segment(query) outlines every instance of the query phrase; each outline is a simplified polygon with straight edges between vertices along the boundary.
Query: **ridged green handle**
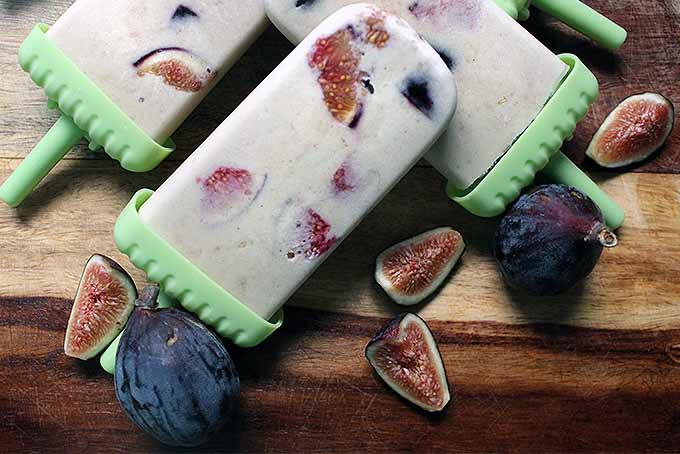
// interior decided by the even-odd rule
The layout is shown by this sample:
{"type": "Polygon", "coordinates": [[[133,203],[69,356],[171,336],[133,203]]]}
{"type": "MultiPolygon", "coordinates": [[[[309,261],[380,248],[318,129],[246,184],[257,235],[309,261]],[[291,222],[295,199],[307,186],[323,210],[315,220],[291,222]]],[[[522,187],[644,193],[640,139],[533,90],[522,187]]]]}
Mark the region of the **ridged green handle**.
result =
{"type": "Polygon", "coordinates": [[[613,50],[617,49],[625,42],[627,35],[627,31],[617,24],[578,0],[533,0],[532,5],[553,16],[575,30],[589,37],[602,46],[608,49],[613,50]]]}
{"type": "Polygon", "coordinates": [[[84,134],[82,130],[76,126],[70,117],[63,115],[59,119],[37,145],[0,187],[0,198],[12,207],[18,207],[30,193],[66,154],[75,145],[82,139],[84,134]]]}
{"type": "Polygon", "coordinates": [[[566,156],[561,152],[557,152],[551,159],[541,172],[553,182],[565,184],[574,187],[589,196],[598,206],[602,212],[606,223],[610,228],[615,229],[619,228],[623,223],[625,216],[623,209],[612,199],[577,166],[566,156]]]}

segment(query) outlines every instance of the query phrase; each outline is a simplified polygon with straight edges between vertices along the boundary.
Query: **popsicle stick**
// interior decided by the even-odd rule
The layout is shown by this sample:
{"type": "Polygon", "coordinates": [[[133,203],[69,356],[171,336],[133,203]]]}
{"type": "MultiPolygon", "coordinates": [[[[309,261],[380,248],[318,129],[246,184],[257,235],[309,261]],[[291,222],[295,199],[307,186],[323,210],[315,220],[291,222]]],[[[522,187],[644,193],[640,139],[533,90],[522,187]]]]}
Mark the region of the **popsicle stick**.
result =
{"type": "Polygon", "coordinates": [[[589,37],[602,46],[610,50],[616,50],[624,43],[627,37],[627,33],[625,29],[585,4],[578,0],[533,0],[532,4],[536,7],[556,18],[575,30],[589,37]]]}
{"type": "Polygon", "coordinates": [[[13,208],[19,206],[31,192],[68,152],[74,146],[82,139],[83,133],[74,123],[70,117],[63,115],[54,125],[19,166],[0,187],[0,198],[13,208]]]}

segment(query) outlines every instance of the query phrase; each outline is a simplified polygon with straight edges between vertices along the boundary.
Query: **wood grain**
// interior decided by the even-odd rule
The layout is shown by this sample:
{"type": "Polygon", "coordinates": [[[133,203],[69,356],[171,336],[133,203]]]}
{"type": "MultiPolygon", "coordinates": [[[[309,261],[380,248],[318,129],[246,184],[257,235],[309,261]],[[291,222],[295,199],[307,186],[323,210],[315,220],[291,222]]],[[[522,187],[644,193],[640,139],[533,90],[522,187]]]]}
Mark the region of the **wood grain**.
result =
{"type": "MultiPolygon", "coordinates": [[[[652,0],[638,1],[603,0],[586,2],[624,27],[629,33],[626,43],[613,54],[599,48],[587,39],[539,11],[533,10],[533,17],[525,24],[528,29],[552,50],[557,53],[569,52],[577,54],[594,73],[600,82],[600,97],[577,129],[573,141],[565,146],[565,151],[578,163],[584,163],[587,169],[596,169],[597,165],[585,157],[585,149],[608,113],[628,96],[644,92],[658,92],[667,97],[676,106],[680,105],[680,65],[678,61],[678,44],[680,40],[680,3],[676,0],[652,0]]],[[[680,168],[680,128],[675,128],[665,146],[644,162],[622,170],[623,171],[678,173],[680,168]]]]}
{"type": "MultiPolygon", "coordinates": [[[[588,327],[647,328],[668,328],[678,324],[676,303],[680,302],[680,263],[680,179],[674,175],[628,174],[611,178],[597,176],[607,190],[626,207],[627,221],[619,232],[621,246],[605,253],[594,274],[581,286],[562,297],[531,299],[505,290],[490,252],[497,219],[484,220],[474,217],[448,199],[443,191],[444,181],[433,168],[415,168],[382,202],[290,301],[292,305],[371,317],[388,317],[401,309],[389,301],[372,278],[375,257],[385,248],[417,232],[450,224],[464,235],[468,247],[460,265],[435,299],[419,308],[423,316],[430,320],[491,321],[506,323],[549,322],[588,327]]],[[[86,260],[95,251],[111,255],[142,281],[142,276],[115,247],[112,236],[113,225],[121,209],[139,187],[145,185],[154,189],[171,173],[178,163],[165,163],[152,177],[121,172],[112,161],[74,161],[63,162],[35,198],[16,210],[0,205],[0,238],[5,238],[0,265],[5,274],[0,284],[0,295],[24,296],[43,295],[71,298],[86,260]],[[58,279],[53,273],[39,273],[28,280],[37,263],[44,270],[63,270],[58,279]],[[32,251],[26,261],[25,250],[32,251]],[[44,206],[46,196],[52,200],[44,206]]],[[[0,179],[4,178],[20,160],[4,160],[5,168],[0,167],[0,179]]]]}
{"type": "MultiPolygon", "coordinates": [[[[680,133],[677,128],[666,146],[643,165],[621,172],[603,172],[587,160],[583,165],[626,210],[627,222],[619,232],[621,246],[605,253],[593,274],[579,287],[560,297],[533,299],[508,291],[499,276],[489,250],[498,219],[479,220],[445,198],[442,178],[424,162],[413,170],[294,296],[286,309],[286,324],[268,342],[253,350],[232,349],[243,383],[240,420],[199,451],[244,452],[677,452],[680,445],[680,173],[680,133]],[[463,233],[469,248],[437,296],[417,308],[437,337],[453,390],[454,402],[441,416],[426,415],[399,399],[374,375],[362,355],[366,342],[388,318],[403,310],[387,298],[372,278],[375,256],[387,246],[424,230],[449,224],[463,233]]],[[[117,406],[111,379],[94,361],[82,363],[62,355],[64,329],[82,267],[94,251],[112,256],[131,272],[140,287],[145,278],[114,248],[112,226],[122,207],[139,187],[156,188],[292,48],[276,30],[270,28],[175,135],[179,151],[151,174],[124,173],[112,160],[78,149],[55,169],[22,208],[0,208],[0,452],[170,452],[137,430],[117,406]]],[[[566,149],[578,161],[602,118],[625,96],[644,90],[658,91],[680,104],[680,4],[675,0],[594,0],[587,2],[630,29],[629,41],[617,54],[608,54],[544,15],[537,14],[525,25],[555,52],[575,51],[600,78],[602,95],[566,149]]],[[[16,50],[36,21],[52,22],[73,2],[69,0],[0,0],[0,66],[3,70],[0,99],[0,181],[4,180],[56,118],[45,107],[43,95],[16,65],[16,50]]]]}
{"type": "MultiPolygon", "coordinates": [[[[432,416],[416,410],[394,396],[371,371],[361,352],[380,319],[289,308],[285,326],[266,345],[250,350],[232,350],[243,381],[240,421],[198,451],[203,452],[398,452],[501,452],[588,451],[627,452],[648,450],[674,452],[680,442],[679,395],[680,371],[676,357],[669,353],[680,341],[680,330],[594,330],[542,324],[518,326],[486,322],[469,323],[431,322],[451,380],[455,400],[443,414],[432,416]]],[[[110,377],[94,363],[84,363],[65,357],[60,348],[71,301],[52,298],[0,299],[0,320],[14,320],[0,335],[0,346],[16,353],[3,355],[0,364],[14,373],[0,377],[0,412],[11,417],[5,421],[0,447],[5,452],[22,452],[35,447],[51,452],[162,452],[167,451],[134,428],[118,408],[110,377]]]]}

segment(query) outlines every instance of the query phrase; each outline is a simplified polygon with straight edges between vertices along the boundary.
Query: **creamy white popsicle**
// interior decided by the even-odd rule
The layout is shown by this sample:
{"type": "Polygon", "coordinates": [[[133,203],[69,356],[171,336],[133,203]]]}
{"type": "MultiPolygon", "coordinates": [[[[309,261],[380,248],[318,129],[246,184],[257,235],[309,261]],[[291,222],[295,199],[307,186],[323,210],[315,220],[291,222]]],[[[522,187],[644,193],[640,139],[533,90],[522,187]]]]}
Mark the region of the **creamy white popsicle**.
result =
{"type": "Polygon", "coordinates": [[[453,76],[434,50],[401,19],[385,13],[372,5],[358,4],[340,10],[314,30],[140,208],[140,216],[143,222],[219,285],[267,320],[293,293],[438,138],[453,117],[456,98],[453,76]]]}
{"type": "Polygon", "coordinates": [[[156,0],[152,1],[128,0],[77,0],[48,31],[47,35],[81,70],[139,126],[156,141],[162,143],[166,140],[266,27],[267,22],[261,2],[237,0],[156,0]]]}
{"type": "MultiPolygon", "coordinates": [[[[401,16],[437,50],[453,72],[458,87],[458,107],[450,128],[425,157],[457,188],[464,189],[469,187],[489,170],[536,117],[559,85],[567,70],[566,65],[490,0],[368,0],[388,11],[401,16]]],[[[353,0],[265,0],[265,6],[271,21],[294,43],[298,42],[321,21],[337,9],[353,0]]]]}

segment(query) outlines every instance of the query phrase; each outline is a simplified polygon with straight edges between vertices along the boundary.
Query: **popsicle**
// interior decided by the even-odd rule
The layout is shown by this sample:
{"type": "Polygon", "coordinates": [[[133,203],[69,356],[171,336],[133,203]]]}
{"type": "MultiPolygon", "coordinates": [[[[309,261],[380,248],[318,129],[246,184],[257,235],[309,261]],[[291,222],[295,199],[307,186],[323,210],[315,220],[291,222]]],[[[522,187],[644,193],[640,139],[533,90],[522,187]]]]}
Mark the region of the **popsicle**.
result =
{"type": "MultiPolygon", "coordinates": [[[[436,52],[402,20],[371,5],[356,4],[341,9],[317,27],[213,133],[146,202],[139,202],[139,221],[227,293],[265,320],[269,320],[295,291],[438,138],[450,122],[456,106],[456,91],[453,76],[436,52]]],[[[150,270],[149,278],[167,284],[167,275],[157,270],[178,260],[160,260],[156,247],[140,238],[124,239],[131,236],[127,221],[119,221],[116,227],[117,244],[137,266],[150,270]]],[[[170,272],[172,283],[162,287],[186,306],[204,311],[199,294],[203,286],[189,279],[186,288],[174,281],[186,273],[170,272]]],[[[247,327],[220,329],[218,313],[225,301],[216,301],[203,314],[224,337],[247,327]]]]}
{"type": "Polygon", "coordinates": [[[23,164],[0,190],[0,197],[13,206],[17,205],[71,147],[83,137],[89,138],[92,149],[101,145],[126,168],[135,171],[148,171],[172,150],[164,147],[170,136],[265,28],[268,23],[261,2],[246,2],[238,0],[119,1],[99,0],[77,0],[51,28],[40,24],[21,47],[20,58],[22,65],[46,91],[53,107],[58,107],[65,115],[23,164]]]}
{"type": "MultiPolygon", "coordinates": [[[[490,0],[377,0],[371,2],[404,18],[436,49],[454,74],[458,88],[458,107],[450,127],[426,157],[452,184],[461,189],[470,187],[491,168],[535,118],[558,87],[567,70],[567,66],[490,0]]],[[[293,42],[299,42],[318,23],[338,8],[353,1],[349,0],[300,1],[296,0],[264,0],[271,21],[293,42]]]]}
{"type": "MultiPolygon", "coordinates": [[[[623,223],[624,211],[586,175],[558,150],[573,134],[576,126],[598,95],[598,81],[575,55],[566,54],[557,57],[510,18],[492,0],[371,0],[370,2],[403,17],[436,49],[454,74],[458,86],[459,104],[450,128],[425,157],[449,180],[447,191],[452,199],[476,215],[490,217],[500,215],[540,171],[557,182],[576,187],[588,195],[599,205],[610,228],[617,228],[623,223]]],[[[352,0],[264,0],[271,21],[293,42],[297,42],[324,17],[352,0]]]]}

